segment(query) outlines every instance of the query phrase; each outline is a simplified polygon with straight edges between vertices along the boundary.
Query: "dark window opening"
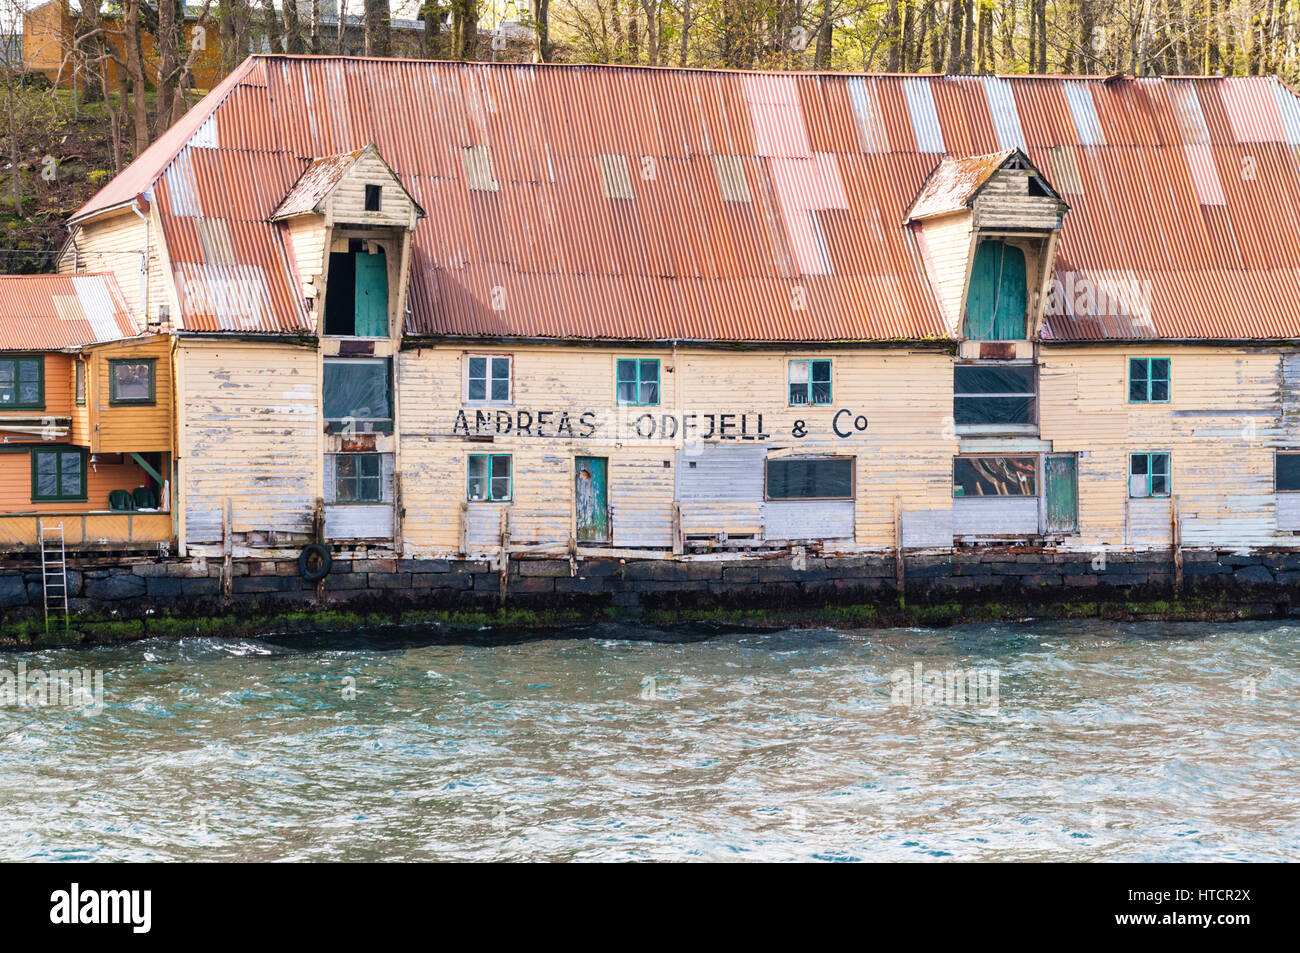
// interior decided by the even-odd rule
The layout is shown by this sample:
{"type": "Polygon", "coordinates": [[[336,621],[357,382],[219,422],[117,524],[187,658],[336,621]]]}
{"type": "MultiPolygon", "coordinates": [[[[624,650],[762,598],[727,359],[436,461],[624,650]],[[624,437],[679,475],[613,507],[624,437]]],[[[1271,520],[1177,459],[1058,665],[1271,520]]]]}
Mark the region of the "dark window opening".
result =
{"type": "Polygon", "coordinates": [[[1300,452],[1277,452],[1275,459],[1275,490],[1279,492],[1300,492],[1300,452]]]}
{"type": "Polygon", "coordinates": [[[388,278],[386,254],[381,246],[376,246],[373,254],[367,247],[367,243],[355,239],[350,241],[348,252],[330,252],[325,307],[325,331],[326,335],[369,337],[388,337],[388,278]]]}
{"type": "Polygon", "coordinates": [[[372,212],[380,211],[381,207],[381,186],[377,185],[367,184],[365,187],[365,210],[372,212]]]}
{"type": "Polygon", "coordinates": [[[1131,358],[1129,362],[1129,402],[1168,402],[1170,398],[1170,360],[1166,358],[1131,358]]]}
{"type": "Polygon", "coordinates": [[[391,428],[392,414],[390,365],[388,359],[329,359],[324,362],[324,415],[335,431],[387,431],[391,428]]]}
{"type": "Polygon", "coordinates": [[[998,496],[1037,496],[1037,457],[956,457],[954,461],[953,496],[959,498],[998,496]]]}
{"type": "Polygon", "coordinates": [[[1035,368],[1027,365],[957,365],[954,369],[954,420],[958,426],[1001,425],[1033,425],[1036,418],[1036,391],[1035,368]]]}
{"type": "Polygon", "coordinates": [[[852,499],[854,491],[854,460],[849,458],[815,460],[801,459],[777,459],[767,461],[767,499],[775,500],[852,499]]]}

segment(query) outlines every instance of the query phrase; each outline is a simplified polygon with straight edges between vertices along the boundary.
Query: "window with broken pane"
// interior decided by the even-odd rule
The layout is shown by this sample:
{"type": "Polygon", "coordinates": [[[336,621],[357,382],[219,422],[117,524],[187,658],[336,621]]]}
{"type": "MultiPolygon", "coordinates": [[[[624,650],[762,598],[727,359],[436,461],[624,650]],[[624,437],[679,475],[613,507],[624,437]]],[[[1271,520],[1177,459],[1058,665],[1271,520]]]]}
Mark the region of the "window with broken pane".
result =
{"type": "Polygon", "coordinates": [[[953,480],[953,495],[958,498],[1011,496],[1037,496],[1037,456],[985,456],[980,457],[958,457],[954,459],[953,480]]]}
{"type": "Polygon", "coordinates": [[[616,391],[618,405],[657,405],[660,401],[660,363],[658,359],[619,359],[616,364],[616,391]]]}
{"type": "Polygon", "coordinates": [[[1166,358],[1129,358],[1129,402],[1168,402],[1170,398],[1170,360],[1166,358]]]}
{"type": "Polygon", "coordinates": [[[826,405],[832,403],[831,360],[792,360],[789,364],[789,402],[790,406],[809,405],[826,405]]]}
{"type": "Polygon", "coordinates": [[[382,502],[381,467],[382,456],[377,453],[358,453],[356,454],[337,454],[335,460],[335,474],[336,502],[342,503],[357,502],[382,502]]]}
{"type": "Polygon", "coordinates": [[[499,502],[511,500],[512,477],[511,456],[504,454],[472,454],[468,456],[467,471],[467,499],[471,502],[499,502]]]}
{"type": "Polygon", "coordinates": [[[467,366],[466,400],[470,403],[509,403],[512,398],[512,360],[511,356],[469,355],[467,366]]]}
{"type": "Polygon", "coordinates": [[[1169,497],[1171,488],[1170,455],[1166,453],[1134,453],[1130,455],[1129,470],[1129,494],[1131,498],[1169,497]]]}
{"type": "Polygon", "coordinates": [[[1036,375],[1033,365],[993,364],[971,364],[954,366],[954,421],[959,426],[1033,425],[1036,420],[1036,375]]]}

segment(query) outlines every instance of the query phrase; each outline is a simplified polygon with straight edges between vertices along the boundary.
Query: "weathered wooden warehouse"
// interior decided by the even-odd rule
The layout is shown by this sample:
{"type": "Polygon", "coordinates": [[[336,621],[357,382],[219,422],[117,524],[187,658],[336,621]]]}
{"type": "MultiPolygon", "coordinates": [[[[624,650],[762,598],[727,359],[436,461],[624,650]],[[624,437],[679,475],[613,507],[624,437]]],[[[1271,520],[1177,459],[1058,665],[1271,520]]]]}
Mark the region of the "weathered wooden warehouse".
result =
{"type": "Polygon", "coordinates": [[[75,216],[60,270],[112,272],[140,324],[174,337],[178,540],[186,552],[290,549],[319,536],[340,548],[408,554],[573,552],[674,556],[718,550],[812,547],[841,552],[1013,542],[1075,549],[1292,546],[1300,529],[1300,426],[1295,415],[1300,304],[1300,98],[1277,80],[884,76],[477,64],[277,56],[250,58],[75,216]]]}

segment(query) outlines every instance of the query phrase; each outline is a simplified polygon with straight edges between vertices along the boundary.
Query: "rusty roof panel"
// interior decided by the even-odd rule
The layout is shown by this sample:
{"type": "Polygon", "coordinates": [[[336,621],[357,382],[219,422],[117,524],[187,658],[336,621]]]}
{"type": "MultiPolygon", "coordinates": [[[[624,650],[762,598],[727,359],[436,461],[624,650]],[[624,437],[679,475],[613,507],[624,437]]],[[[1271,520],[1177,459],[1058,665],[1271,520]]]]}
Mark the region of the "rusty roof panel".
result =
{"type": "Polygon", "coordinates": [[[127,304],[112,275],[103,274],[80,274],[76,275],[44,275],[0,276],[0,350],[11,351],[55,350],[130,337],[136,333],[127,304]]]}
{"type": "Polygon", "coordinates": [[[307,196],[319,157],[348,155],[372,143],[428,215],[414,232],[408,334],[782,341],[934,339],[949,336],[905,216],[920,192],[960,193],[944,176],[972,174],[983,158],[1020,147],[1070,201],[1059,248],[1057,280],[1115,285],[1114,312],[1086,313],[1074,306],[1046,317],[1045,340],[1300,337],[1300,158],[1300,99],[1272,78],[1112,80],[1026,77],[864,76],[272,56],[250,58],[74,217],[75,222],[143,195],[156,201],[187,329],[275,332],[310,330],[272,213],[307,196]]]}

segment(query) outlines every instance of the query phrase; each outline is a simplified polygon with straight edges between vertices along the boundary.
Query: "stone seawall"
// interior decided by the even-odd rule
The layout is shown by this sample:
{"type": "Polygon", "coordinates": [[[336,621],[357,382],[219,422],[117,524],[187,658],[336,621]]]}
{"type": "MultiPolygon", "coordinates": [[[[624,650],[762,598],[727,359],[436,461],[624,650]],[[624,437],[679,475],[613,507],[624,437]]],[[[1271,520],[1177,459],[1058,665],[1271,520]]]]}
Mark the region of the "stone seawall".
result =
{"type": "MultiPolygon", "coordinates": [[[[68,592],[72,618],[194,618],[251,613],[267,615],[278,609],[344,608],[375,613],[433,610],[497,611],[507,607],[570,611],[580,616],[705,613],[717,610],[817,610],[832,606],[882,606],[895,610],[900,604],[896,559],[891,555],[820,557],[789,554],[776,557],[699,558],[678,560],[560,559],[510,559],[504,587],[497,562],[485,560],[379,558],[335,560],[328,576],[318,584],[302,579],[296,559],[235,559],[227,582],[220,560],[136,558],[116,561],[70,560],[68,592]]],[[[1266,551],[1244,554],[1222,551],[1184,551],[1180,586],[1170,553],[1108,553],[1103,562],[1089,554],[1015,550],[974,550],[950,554],[906,556],[901,602],[912,608],[990,604],[1118,606],[1176,598],[1216,599],[1225,610],[1248,605],[1247,614],[1287,614],[1300,606],[1300,551],[1266,551]]],[[[0,628],[42,616],[40,568],[29,562],[0,564],[0,628]]]]}

